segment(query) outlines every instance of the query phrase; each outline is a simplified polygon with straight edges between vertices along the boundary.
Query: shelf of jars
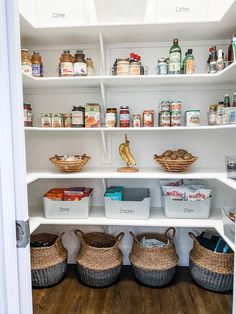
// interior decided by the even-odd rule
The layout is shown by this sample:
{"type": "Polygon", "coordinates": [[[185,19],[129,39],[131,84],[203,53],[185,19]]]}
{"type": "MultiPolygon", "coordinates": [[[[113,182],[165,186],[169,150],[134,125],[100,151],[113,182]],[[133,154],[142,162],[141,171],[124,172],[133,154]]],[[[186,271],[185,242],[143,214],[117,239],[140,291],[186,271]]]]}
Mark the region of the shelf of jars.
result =
{"type": "Polygon", "coordinates": [[[102,83],[106,87],[136,87],[160,86],[185,86],[206,85],[217,86],[236,83],[236,62],[235,62],[219,72],[211,74],[207,73],[197,74],[187,74],[165,75],[136,75],[114,76],[108,75],[76,77],[34,77],[23,73],[23,87],[26,89],[56,89],[96,87],[99,89],[102,83]]]}

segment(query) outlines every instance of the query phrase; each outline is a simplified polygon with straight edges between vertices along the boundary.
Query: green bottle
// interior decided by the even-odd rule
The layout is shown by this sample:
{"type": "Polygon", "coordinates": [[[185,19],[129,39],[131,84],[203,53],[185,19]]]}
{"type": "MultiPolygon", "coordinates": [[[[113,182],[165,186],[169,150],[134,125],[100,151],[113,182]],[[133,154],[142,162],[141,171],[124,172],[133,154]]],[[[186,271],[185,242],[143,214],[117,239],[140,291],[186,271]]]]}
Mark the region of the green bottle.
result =
{"type": "Polygon", "coordinates": [[[170,57],[169,70],[169,74],[180,74],[181,72],[181,49],[178,43],[178,39],[175,39],[174,38],[172,47],[170,49],[170,57]]]}
{"type": "Polygon", "coordinates": [[[192,49],[188,49],[187,54],[187,56],[185,62],[185,74],[193,74],[195,69],[195,64],[194,60],[193,51],[192,49]]]}
{"type": "Polygon", "coordinates": [[[185,57],[182,62],[181,69],[181,74],[185,74],[186,66],[186,58],[188,53],[186,51],[185,56],[185,57]]]}

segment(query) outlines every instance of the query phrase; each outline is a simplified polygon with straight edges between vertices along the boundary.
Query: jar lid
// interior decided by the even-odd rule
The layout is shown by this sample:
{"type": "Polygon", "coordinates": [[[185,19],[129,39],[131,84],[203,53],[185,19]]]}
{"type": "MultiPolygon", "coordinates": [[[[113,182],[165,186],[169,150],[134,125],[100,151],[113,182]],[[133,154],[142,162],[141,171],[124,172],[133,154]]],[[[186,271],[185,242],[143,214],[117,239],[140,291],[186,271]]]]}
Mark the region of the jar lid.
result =
{"type": "Polygon", "coordinates": [[[165,58],[161,58],[157,60],[159,61],[157,62],[166,62],[167,64],[167,59],[165,58]]]}
{"type": "Polygon", "coordinates": [[[129,109],[129,106],[120,106],[120,109],[129,109]]]}
{"type": "Polygon", "coordinates": [[[119,58],[117,59],[118,63],[120,61],[125,61],[129,62],[129,58],[125,57],[121,57],[123,58],[119,58]]]}
{"type": "Polygon", "coordinates": [[[27,49],[21,49],[21,52],[29,52],[29,50],[27,49]]]}

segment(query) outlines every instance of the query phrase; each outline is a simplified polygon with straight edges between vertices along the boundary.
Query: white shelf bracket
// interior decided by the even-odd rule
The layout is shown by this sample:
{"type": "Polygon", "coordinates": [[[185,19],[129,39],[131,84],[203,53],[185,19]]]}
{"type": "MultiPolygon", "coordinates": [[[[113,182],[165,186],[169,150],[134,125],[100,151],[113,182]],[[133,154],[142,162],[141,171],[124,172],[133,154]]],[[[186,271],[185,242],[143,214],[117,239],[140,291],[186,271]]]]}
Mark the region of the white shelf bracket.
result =
{"type": "Polygon", "coordinates": [[[101,59],[100,57],[101,63],[101,68],[100,73],[101,75],[105,75],[106,71],[105,60],[104,42],[102,32],[99,32],[99,41],[100,49],[100,53],[101,59]]]}
{"type": "Polygon", "coordinates": [[[106,133],[105,131],[100,131],[101,136],[102,148],[102,157],[101,155],[102,163],[105,164],[111,164],[112,162],[112,146],[111,135],[106,133]]]}
{"type": "Polygon", "coordinates": [[[105,178],[102,179],[103,190],[104,188],[104,194],[106,191],[107,187],[107,183],[105,178]]]}
{"type": "Polygon", "coordinates": [[[105,119],[106,113],[106,108],[107,104],[106,99],[106,90],[103,82],[101,80],[100,83],[101,94],[102,100],[102,114],[104,119],[105,119]]]}

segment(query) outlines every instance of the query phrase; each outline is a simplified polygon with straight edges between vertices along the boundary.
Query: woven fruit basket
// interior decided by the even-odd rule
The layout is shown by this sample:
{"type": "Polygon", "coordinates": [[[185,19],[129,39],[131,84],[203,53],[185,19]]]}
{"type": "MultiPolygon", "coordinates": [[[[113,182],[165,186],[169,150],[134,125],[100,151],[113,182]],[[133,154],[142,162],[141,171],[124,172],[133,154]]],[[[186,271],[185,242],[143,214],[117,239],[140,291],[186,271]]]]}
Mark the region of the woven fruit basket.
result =
{"type": "Polygon", "coordinates": [[[213,291],[220,292],[224,292],[229,291],[233,289],[234,265],[234,253],[226,253],[228,254],[214,252],[202,246],[198,241],[196,237],[193,233],[189,232],[189,236],[193,239],[193,247],[191,251],[190,250],[189,261],[190,272],[193,279],[196,283],[206,289],[213,291]]]}
{"type": "Polygon", "coordinates": [[[46,243],[50,242],[53,244],[45,247],[30,247],[31,255],[31,268],[32,282],[32,286],[36,288],[46,287],[57,284],[62,280],[65,275],[67,267],[67,260],[68,254],[66,249],[62,243],[62,239],[63,233],[59,236],[54,234],[40,233],[41,234],[31,235],[31,243],[35,242],[46,243]]]}
{"type": "Polygon", "coordinates": [[[175,228],[170,227],[166,230],[164,234],[152,233],[143,233],[136,236],[131,232],[130,233],[133,238],[133,242],[132,249],[130,253],[129,257],[135,277],[137,278],[137,280],[146,285],[156,287],[164,286],[172,281],[175,275],[177,266],[178,258],[173,240],[175,233],[175,228]],[[145,247],[139,243],[144,236],[147,239],[155,239],[166,243],[166,247],[151,247],[153,248],[145,247]]]}
{"type": "Polygon", "coordinates": [[[86,234],[80,230],[76,230],[75,234],[81,241],[81,245],[76,259],[77,263],[78,274],[81,281],[85,284],[92,287],[101,287],[108,286],[115,282],[120,274],[121,268],[123,261],[123,255],[120,249],[119,250],[119,245],[124,236],[124,233],[121,233],[116,236],[104,233],[98,232],[92,232],[86,234]]]}
{"type": "Polygon", "coordinates": [[[192,165],[192,164],[199,158],[194,156],[190,159],[186,160],[173,160],[168,157],[154,155],[154,160],[158,162],[166,171],[171,172],[182,172],[184,171],[192,165]]]}
{"type": "Polygon", "coordinates": [[[83,155],[74,155],[75,159],[71,161],[72,160],[65,160],[64,156],[60,156],[56,155],[48,159],[57,167],[59,171],[64,172],[79,172],[91,158],[85,154],[83,155]]]}

